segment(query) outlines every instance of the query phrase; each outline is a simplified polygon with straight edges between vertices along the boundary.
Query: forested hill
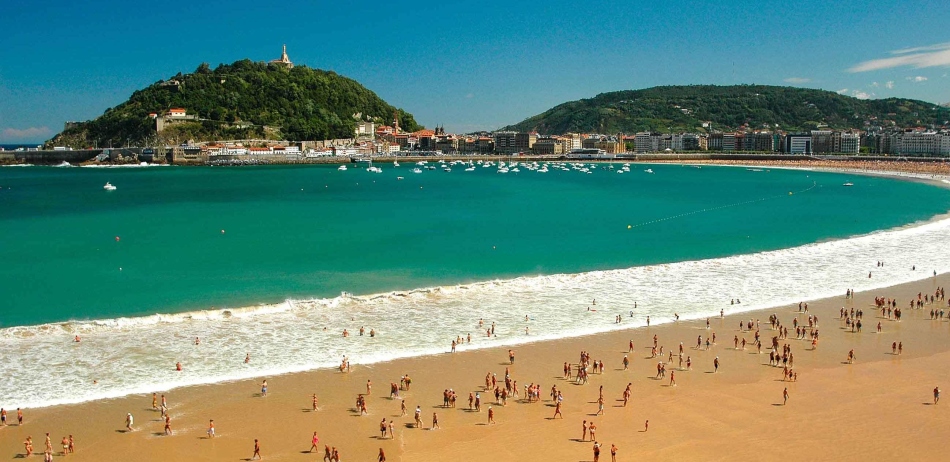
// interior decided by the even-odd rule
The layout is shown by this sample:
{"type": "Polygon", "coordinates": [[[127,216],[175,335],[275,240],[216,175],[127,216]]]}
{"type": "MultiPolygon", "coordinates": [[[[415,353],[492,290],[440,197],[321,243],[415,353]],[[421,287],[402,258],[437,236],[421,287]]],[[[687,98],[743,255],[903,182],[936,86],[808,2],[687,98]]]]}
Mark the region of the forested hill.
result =
{"type": "Polygon", "coordinates": [[[722,86],[697,85],[693,86],[668,86],[604,93],[589,99],[568,102],[503,129],[521,131],[536,131],[542,134],[583,133],[632,133],[642,131],[669,132],[704,132],[703,122],[710,121],[714,130],[732,130],[740,127],[781,129],[788,131],[813,129],[821,125],[836,129],[863,128],[866,121],[887,126],[891,120],[899,127],[939,124],[950,118],[950,110],[927,102],[899,98],[877,99],[859,99],[829,91],[789,87],[754,85],[722,86]]]}
{"type": "Polygon", "coordinates": [[[300,66],[287,69],[278,65],[251,61],[246,59],[229,65],[220,65],[214,69],[203,63],[193,73],[176,75],[133,93],[127,102],[106,110],[102,116],[66,130],[52,139],[48,144],[80,148],[97,144],[101,147],[109,145],[175,143],[187,140],[254,139],[318,140],[353,137],[355,125],[359,122],[353,114],[360,114],[360,119],[391,125],[394,111],[399,114],[400,128],[416,131],[419,127],[411,114],[393,107],[356,81],[331,72],[300,66]],[[200,120],[174,124],[157,135],[150,113],[165,114],[170,108],[182,108],[200,120]]]}

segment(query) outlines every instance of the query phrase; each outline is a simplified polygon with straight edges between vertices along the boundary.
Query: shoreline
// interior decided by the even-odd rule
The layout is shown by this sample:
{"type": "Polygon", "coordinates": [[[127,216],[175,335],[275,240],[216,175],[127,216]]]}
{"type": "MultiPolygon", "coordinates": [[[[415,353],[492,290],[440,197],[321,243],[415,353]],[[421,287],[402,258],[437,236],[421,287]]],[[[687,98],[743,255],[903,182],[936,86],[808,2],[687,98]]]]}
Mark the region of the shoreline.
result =
{"type": "MultiPolygon", "coordinates": [[[[854,416],[855,406],[864,409],[848,391],[866,390],[870,379],[883,396],[896,387],[887,374],[865,373],[850,379],[835,376],[841,369],[886,368],[896,360],[874,350],[887,348],[891,338],[900,338],[908,347],[901,374],[948,377],[946,372],[925,366],[933,361],[950,359],[945,320],[927,322],[925,310],[905,310],[903,323],[878,317],[868,305],[874,295],[897,295],[902,303],[914,292],[950,283],[950,274],[855,295],[851,301],[842,296],[810,301],[810,313],[820,316],[821,343],[815,359],[805,341],[794,341],[794,330],[786,341],[800,357],[793,369],[802,373],[801,381],[772,384],[778,369],[761,367],[768,355],[756,355],[751,344],[742,356],[730,351],[732,334],[751,340],[749,330],[737,331],[734,325],[738,320],[759,319],[765,339],[776,334],[768,328],[767,316],[775,312],[786,324],[796,312],[788,305],[710,318],[719,340],[710,353],[689,344],[693,335],[709,336],[701,320],[688,320],[518,345],[518,362],[508,366],[505,346],[399,359],[354,368],[351,373],[322,369],[267,377],[274,395],[263,398],[252,392],[260,381],[253,379],[182,387],[169,392],[174,435],[161,437],[161,421],[150,413],[148,394],[28,410],[24,428],[10,427],[0,432],[0,446],[15,454],[24,434],[32,434],[37,448],[43,431],[77,434],[79,460],[97,460],[97,451],[108,449],[113,456],[141,460],[231,460],[244,454],[248,440],[261,436],[269,458],[296,458],[315,428],[323,441],[340,448],[347,460],[369,460],[378,447],[385,447],[390,460],[444,460],[461,457],[471,460],[520,460],[538,453],[548,458],[589,456],[589,445],[570,441],[580,429],[579,419],[596,419],[605,434],[622,448],[625,461],[635,454],[653,454],[661,460],[682,458],[685,450],[697,457],[733,457],[751,450],[735,448],[731,441],[714,442],[722,435],[696,435],[687,419],[704,420],[724,408],[739,407],[726,432],[752,442],[755,449],[766,450],[758,430],[764,424],[781,426],[789,420],[773,420],[774,401],[780,398],[783,385],[808,409],[791,411],[809,423],[784,437],[807,440],[825,450],[818,428],[877,428],[886,421],[859,422],[840,417],[825,424],[814,421],[813,413],[849,409],[854,416]],[[467,391],[476,389],[486,369],[500,374],[503,366],[512,367],[514,378],[524,385],[542,379],[542,405],[517,402],[498,407],[499,431],[480,426],[485,414],[463,412],[467,391]],[[401,391],[409,406],[424,405],[423,421],[429,426],[426,412],[440,412],[446,432],[413,431],[410,416],[398,418],[398,403],[373,394],[368,417],[358,417],[349,404],[368,378],[374,382],[374,392],[385,395],[385,383],[409,372],[414,378],[413,391],[401,391]],[[653,333],[670,349],[681,340],[694,360],[692,372],[673,367],[681,391],[651,379],[653,366],[646,351],[653,333]],[[556,378],[562,361],[576,362],[575,353],[583,349],[608,363],[607,373],[592,375],[592,385],[580,387],[556,378]],[[568,426],[560,425],[550,440],[520,442],[535,430],[549,428],[550,405],[545,391],[553,383],[565,393],[568,426]],[[866,334],[845,332],[835,314],[839,306],[865,308],[866,334]],[[373,416],[398,419],[397,440],[365,440],[375,433],[373,416]],[[437,407],[439,390],[450,387],[459,390],[460,402],[455,410],[437,407]],[[598,382],[606,385],[611,404],[604,416],[593,416],[598,382]],[[635,340],[638,354],[632,355],[632,374],[618,369],[628,338],[635,340]],[[613,401],[628,381],[635,384],[632,408],[622,409],[613,401]],[[684,424],[689,435],[706,440],[707,445],[686,450],[673,436],[683,434],[684,424]],[[126,411],[135,413],[140,430],[128,436],[119,431],[126,411]],[[722,383],[713,382],[708,370],[712,354],[723,357],[722,383]],[[220,433],[214,444],[201,437],[206,418],[214,418],[220,433]],[[849,346],[858,350],[859,367],[840,365],[849,346]],[[320,418],[314,421],[308,408],[310,392],[318,393],[320,418]],[[635,431],[644,418],[651,420],[651,439],[635,431]],[[872,333],[877,320],[886,321],[885,334],[872,333]],[[705,405],[695,408],[697,402],[682,393],[698,394],[705,405]],[[745,405],[760,409],[751,415],[741,410],[745,405]],[[886,335],[884,345],[872,340],[878,335],[886,335]],[[510,447],[511,437],[519,438],[519,447],[510,447]],[[820,399],[829,391],[837,401],[820,399]],[[768,388],[771,396],[754,398],[768,388]],[[631,422],[629,413],[642,417],[631,422]],[[816,390],[815,383],[831,387],[816,390]],[[142,445],[152,445],[143,455],[142,445]]],[[[857,458],[873,450],[844,444],[842,458],[857,458]]],[[[920,389],[918,402],[927,398],[927,386],[911,383],[920,389]]],[[[929,426],[950,423],[949,415],[943,414],[929,426]]],[[[935,440],[931,446],[941,447],[940,441],[920,433],[915,439],[935,440]]],[[[904,437],[914,429],[888,429],[904,437]]],[[[903,419],[925,419],[914,412],[903,419]]]]}

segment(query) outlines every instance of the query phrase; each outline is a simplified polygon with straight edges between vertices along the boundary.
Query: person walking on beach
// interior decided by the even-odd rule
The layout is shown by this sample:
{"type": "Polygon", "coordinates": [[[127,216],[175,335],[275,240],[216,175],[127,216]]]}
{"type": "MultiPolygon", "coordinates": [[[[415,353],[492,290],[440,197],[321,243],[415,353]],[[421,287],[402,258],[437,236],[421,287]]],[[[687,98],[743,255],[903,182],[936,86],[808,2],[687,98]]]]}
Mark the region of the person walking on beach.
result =
{"type": "Polygon", "coordinates": [[[618,448],[614,445],[616,444],[611,444],[610,455],[611,453],[611,462],[616,462],[616,455],[618,451],[618,448]]]}
{"type": "Polygon", "coordinates": [[[561,412],[561,403],[559,400],[556,404],[554,416],[553,415],[552,419],[556,419],[559,415],[563,420],[563,416],[561,412]]]}
{"type": "Polygon", "coordinates": [[[377,461],[380,462],[386,462],[387,459],[386,458],[383,448],[379,448],[379,452],[377,457],[377,461]]]}
{"type": "Polygon", "coordinates": [[[254,443],[254,447],[253,454],[250,460],[254,460],[255,458],[259,460],[263,460],[262,459],[260,452],[260,447],[259,440],[255,438],[254,443]]]}
{"type": "Polygon", "coordinates": [[[492,406],[489,406],[488,411],[488,424],[495,424],[494,417],[494,412],[492,406]]]}
{"type": "Polygon", "coordinates": [[[69,435],[68,440],[68,448],[67,452],[69,453],[73,453],[75,452],[75,448],[74,439],[73,435],[69,435]]]}
{"type": "Polygon", "coordinates": [[[589,432],[591,441],[596,441],[596,427],[593,421],[591,421],[589,425],[589,432]]]}
{"type": "Polygon", "coordinates": [[[593,454],[594,456],[593,461],[595,462],[599,462],[600,450],[600,445],[599,443],[595,441],[593,447],[593,454]]]}
{"type": "Polygon", "coordinates": [[[127,413],[127,417],[125,421],[126,427],[128,432],[134,431],[133,430],[133,421],[134,421],[133,417],[131,413],[127,413]]]}
{"type": "Polygon", "coordinates": [[[170,424],[170,416],[166,415],[164,421],[165,421],[164,426],[164,436],[168,436],[172,434],[172,432],[170,424]]]}
{"type": "Polygon", "coordinates": [[[17,408],[17,416],[18,426],[22,426],[23,424],[23,413],[21,409],[19,408],[17,408]]]}
{"type": "Polygon", "coordinates": [[[583,419],[582,428],[582,432],[583,430],[582,436],[582,440],[580,441],[587,441],[588,425],[587,421],[583,419]]]}
{"type": "Polygon", "coordinates": [[[432,421],[432,425],[429,429],[438,429],[442,428],[439,425],[437,413],[433,412],[432,421]]]}
{"type": "MultiPolygon", "coordinates": [[[[675,379],[675,371],[671,370],[670,375],[670,382],[669,386],[676,386],[675,379]]],[[[601,399],[601,411],[603,406],[601,399]]]]}
{"type": "Polygon", "coordinates": [[[261,390],[261,395],[262,397],[266,397],[267,395],[267,381],[266,379],[262,381],[261,390]]]}
{"type": "Polygon", "coordinates": [[[783,391],[783,405],[785,405],[787,404],[788,394],[789,396],[788,391],[786,386],[783,391]]]}
{"type": "Polygon", "coordinates": [[[215,436],[215,428],[213,419],[209,421],[209,426],[207,430],[207,434],[209,439],[213,439],[215,436]]]}
{"type": "Polygon", "coordinates": [[[716,373],[718,371],[719,363],[720,365],[718,355],[714,360],[714,373],[716,373]]]}
{"type": "Polygon", "coordinates": [[[934,399],[934,405],[936,405],[939,401],[940,392],[939,387],[935,387],[933,391],[934,399]]]}
{"type": "Polygon", "coordinates": [[[317,404],[318,402],[316,394],[313,394],[312,397],[312,411],[316,411],[317,409],[317,404]]]}

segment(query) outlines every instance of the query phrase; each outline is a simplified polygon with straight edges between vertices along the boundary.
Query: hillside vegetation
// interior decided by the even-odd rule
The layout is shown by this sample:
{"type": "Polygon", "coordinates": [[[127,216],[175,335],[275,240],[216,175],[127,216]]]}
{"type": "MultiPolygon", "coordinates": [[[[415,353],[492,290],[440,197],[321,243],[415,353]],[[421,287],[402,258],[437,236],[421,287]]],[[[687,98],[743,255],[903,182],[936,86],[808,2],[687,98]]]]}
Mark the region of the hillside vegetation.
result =
{"type": "Polygon", "coordinates": [[[412,115],[387,103],[357,82],[332,72],[300,66],[288,69],[272,64],[242,60],[229,65],[222,64],[213,70],[205,63],[189,74],[179,74],[135,92],[126,102],[106,110],[102,116],[65,131],[49,141],[50,145],[79,147],[133,144],[144,145],[181,142],[186,140],[249,139],[317,140],[352,137],[358,120],[352,116],[360,113],[360,119],[391,124],[394,112],[398,113],[401,128],[414,131],[419,128],[412,115]],[[150,113],[164,114],[169,108],[185,108],[189,115],[197,115],[201,120],[177,124],[157,134],[150,113]]]}
{"type": "Polygon", "coordinates": [[[950,118],[950,110],[927,102],[897,98],[863,100],[829,91],[789,87],[754,85],[724,86],[697,85],[693,86],[668,86],[604,93],[589,99],[568,102],[503,129],[521,131],[536,131],[542,134],[639,132],[644,131],[669,132],[706,132],[702,122],[711,121],[713,130],[733,130],[741,127],[778,129],[789,131],[814,129],[820,125],[836,129],[863,128],[866,121],[887,126],[891,120],[899,127],[939,124],[950,118]]]}

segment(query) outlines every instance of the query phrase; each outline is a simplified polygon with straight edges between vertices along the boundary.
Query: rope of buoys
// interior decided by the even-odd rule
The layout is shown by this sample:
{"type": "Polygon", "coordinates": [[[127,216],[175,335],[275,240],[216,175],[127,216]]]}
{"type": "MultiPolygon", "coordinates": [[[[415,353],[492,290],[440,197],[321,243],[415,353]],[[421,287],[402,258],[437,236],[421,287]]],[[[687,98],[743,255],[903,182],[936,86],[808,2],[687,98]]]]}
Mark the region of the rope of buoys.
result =
{"type": "MultiPolygon", "coordinates": [[[[633,225],[627,225],[627,229],[632,229],[684,217],[706,212],[708,212],[755,203],[786,196],[779,194],[777,195],[769,196],[752,200],[697,210],[676,215],[649,221],[633,225]]],[[[801,193],[807,192],[817,187],[818,187],[817,182],[813,182],[813,185],[798,192],[801,193]]],[[[787,195],[793,195],[790,191],[787,195]]]]}

